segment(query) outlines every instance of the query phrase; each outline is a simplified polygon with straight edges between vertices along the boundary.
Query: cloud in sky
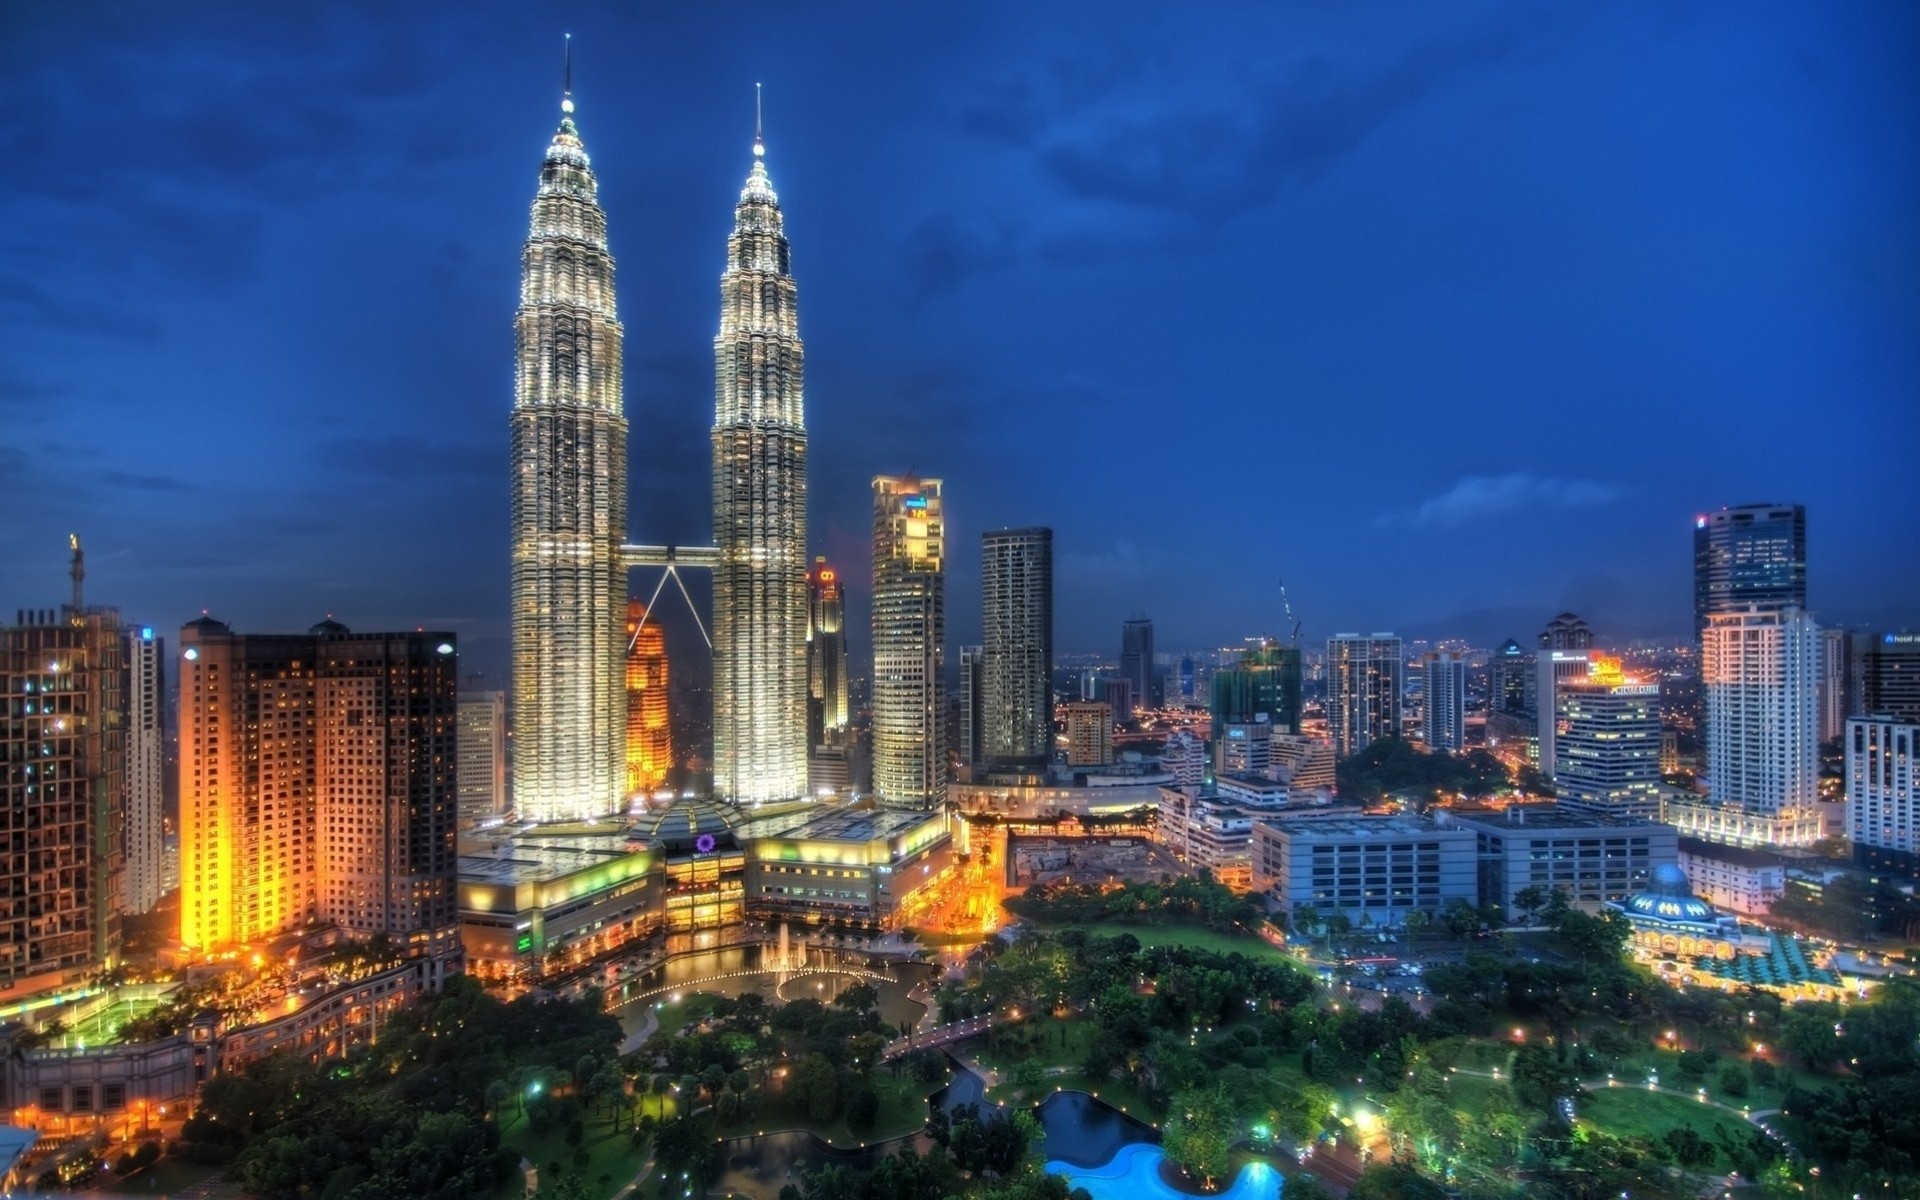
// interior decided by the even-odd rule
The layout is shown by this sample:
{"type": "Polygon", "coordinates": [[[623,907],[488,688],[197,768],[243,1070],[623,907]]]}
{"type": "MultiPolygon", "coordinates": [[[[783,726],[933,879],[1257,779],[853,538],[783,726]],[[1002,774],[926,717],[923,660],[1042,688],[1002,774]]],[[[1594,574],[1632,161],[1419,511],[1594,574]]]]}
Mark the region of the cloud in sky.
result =
{"type": "Polygon", "coordinates": [[[1527,508],[1584,508],[1609,504],[1624,498],[1630,489],[1614,482],[1545,477],[1524,473],[1463,477],[1453,487],[1411,509],[1382,516],[1377,522],[1380,527],[1451,528],[1478,519],[1527,508]]]}

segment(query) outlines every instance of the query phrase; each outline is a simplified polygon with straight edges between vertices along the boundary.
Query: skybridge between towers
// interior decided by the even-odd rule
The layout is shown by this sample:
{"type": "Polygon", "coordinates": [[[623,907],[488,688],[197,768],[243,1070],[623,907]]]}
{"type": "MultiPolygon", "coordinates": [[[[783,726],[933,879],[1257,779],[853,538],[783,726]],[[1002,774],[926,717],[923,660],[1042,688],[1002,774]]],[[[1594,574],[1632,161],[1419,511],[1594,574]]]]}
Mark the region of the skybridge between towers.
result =
{"type": "MultiPolygon", "coordinates": [[[[679,574],[681,568],[713,570],[720,562],[720,552],[717,547],[704,546],[688,547],[668,545],[644,545],[627,543],[620,546],[620,562],[626,571],[645,568],[662,568],[662,573],[649,599],[640,626],[644,626],[655,610],[655,603],[669,578],[673,581],[683,597],[709,650],[713,648],[712,639],[679,574]]],[[[633,637],[639,636],[637,627],[633,637]]]]}

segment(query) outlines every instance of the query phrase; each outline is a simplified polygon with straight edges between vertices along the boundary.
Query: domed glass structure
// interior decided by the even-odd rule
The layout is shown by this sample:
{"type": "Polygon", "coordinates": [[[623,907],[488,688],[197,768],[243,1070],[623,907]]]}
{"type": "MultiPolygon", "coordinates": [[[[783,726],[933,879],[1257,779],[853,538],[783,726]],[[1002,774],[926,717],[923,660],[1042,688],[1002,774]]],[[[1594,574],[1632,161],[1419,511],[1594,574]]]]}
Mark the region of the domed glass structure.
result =
{"type": "Polygon", "coordinates": [[[1621,906],[1628,915],[1646,920],[1677,924],[1712,925],[1717,923],[1718,915],[1712,906],[1693,895],[1690,882],[1682,868],[1667,863],[1654,869],[1648,890],[1633,895],[1621,906]]]}

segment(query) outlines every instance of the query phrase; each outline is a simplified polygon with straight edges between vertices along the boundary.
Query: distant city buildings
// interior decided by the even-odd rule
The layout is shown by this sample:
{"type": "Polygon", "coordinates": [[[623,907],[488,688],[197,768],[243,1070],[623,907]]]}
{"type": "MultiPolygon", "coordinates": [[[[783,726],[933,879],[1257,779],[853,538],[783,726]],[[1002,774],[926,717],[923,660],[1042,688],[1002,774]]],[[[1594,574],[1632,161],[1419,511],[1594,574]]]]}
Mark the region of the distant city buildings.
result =
{"type": "Polygon", "coordinates": [[[872,642],[874,657],[873,706],[873,770],[875,790],[886,804],[929,809],[944,799],[946,780],[944,674],[946,537],[942,481],[936,479],[879,476],[874,479],[872,642]]]}
{"type": "Polygon", "coordinates": [[[1054,643],[1052,530],[1031,527],[989,531],[982,538],[982,601],[983,635],[980,681],[984,703],[971,717],[979,723],[980,746],[971,763],[983,759],[989,767],[1032,768],[1043,766],[1052,756],[1054,738],[1051,695],[1054,643]]]}
{"type": "Polygon", "coordinates": [[[1120,659],[1120,677],[1129,683],[1134,704],[1156,709],[1163,701],[1163,680],[1154,666],[1154,623],[1148,618],[1130,618],[1123,623],[1120,659]]]}
{"type": "Polygon", "coordinates": [[[1556,745],[1558,689],[1561,684],[1586,678],[1594,636],[1585,621],[1572,613],[1562,613],[1549,623],[1539,637],[1539,649],[1535,656],[1534,686],[1531,695],[1535,710],[1534,758],[1543,777],[1553,779],[1558,757],[1556,745]]]}
{"type": "Polygon", "coordinates": [[[1851,685],[1857,697],[1849,715],[1889,715],[1911,722],[1920,722],[1920,634],[1908,632],[1888,632],[1873,636],[1863,636],[1855,640],[1855,665],[1851,685]]]}
{"type": "Polygon", "coordinates": [[[506,695],[500,690],[476,690],[463,693],[458,698],[456,744],[457,765],[456,780],[458,818],[461,825],[470,827],[504,814],[508,807],[508,785],[506,695]]]}
{"type": "Polygon", "coordinates": [[[302,635],[244,635],[204,616],[184,627],[179,640],[181,671],[180,793],[183,870],[180,940],[202,956],[261,942],[317,924],[333,924],[355,938],[385,936],[405,955],[423,960],[431,978],[458,967],[459,947],[455,910],[457,652],[451,633],[356,634],[328,619],[302,635]]]}
{"type": "Polygon", "coordinates": [[[1619,658],[1596,656],[1586,677],[1557,684],[1555,788],[1563,809],[1639,819],[1659,817],[1661,723],[1658,685],[1624,675],[1619,658]]]}
{"type": "Polygon", "coordinates": [[[1336,757],[1343,759],[1363,751],[1374,739],[1400,735],[1400,702],[1404,687],[1404,663],[1401,638],[1385,633],[1366,635],[1347,633],[1330,638],[1327,649],[1326,714],[1336,757]]]}
{"type": "Polygon", "coordinates": [[[669,662],[662,629],[657,620],[650,620],[645,603],[630,598],[627,611],[626,688],[626,737],[625,741],[626,793],[629,797],[647,796],[665,785],[674,764],[669,692],[669,662]]]}
{"type": "Polygon", "coordinates": [[[1818,739],[1823,745],[1844,736],[1846,719],[1852,714],[1848,705],[1857,698],[1854,686],[1855,649],[1853,635],[1846,630],[1822,628],[1820,632],[1820,656],[1817,695],[1818,721],[1818,739]]]}
{"type": "Polygon", "coordinates": [[[1466,691],[1467,663],[1464,655],[1443,651],[1428,653],[1422,660],[1423,678],[1422,738],[1430,749],[1458,753],[1465,747],[1466,691]]]}

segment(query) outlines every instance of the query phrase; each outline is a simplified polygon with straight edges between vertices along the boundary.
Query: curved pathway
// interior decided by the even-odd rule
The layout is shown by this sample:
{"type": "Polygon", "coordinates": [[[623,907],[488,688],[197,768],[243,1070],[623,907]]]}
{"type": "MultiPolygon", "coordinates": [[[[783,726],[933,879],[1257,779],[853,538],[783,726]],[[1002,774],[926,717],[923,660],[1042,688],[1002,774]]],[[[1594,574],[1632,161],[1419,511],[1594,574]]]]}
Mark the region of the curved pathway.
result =
{"type": "MultiPolygon", "coordinates": [[[[1798,1157],[1798,1152],[1781,1132],[1765,1123],[1764,1118],[1780,1115],[1780,1109],[1751,1110],[1735,1107],[1720,1101],[1701,1098],[1698,1092],[1657,1085],[1629,1083],[1610,1076],[1606,1078],[1583,1080],[1579,1085],[1583,1091],[1602,1091],[1612,1089],[1645,1090],[1674,1096],[1696,1102],[1705,1107],[1713,1107],[1740,1117],[1760,1130],[1777,1143],[1790,1155],[1798,1157]]],[[[1453,1067],[1448,1072],[1483,1078],[1511,1082],[1510,1076],[1502,1076],[1497,1070],[1485,1071],[1468,1068],[1453,1067]]]]}

